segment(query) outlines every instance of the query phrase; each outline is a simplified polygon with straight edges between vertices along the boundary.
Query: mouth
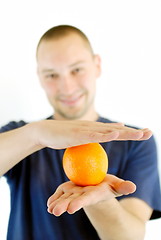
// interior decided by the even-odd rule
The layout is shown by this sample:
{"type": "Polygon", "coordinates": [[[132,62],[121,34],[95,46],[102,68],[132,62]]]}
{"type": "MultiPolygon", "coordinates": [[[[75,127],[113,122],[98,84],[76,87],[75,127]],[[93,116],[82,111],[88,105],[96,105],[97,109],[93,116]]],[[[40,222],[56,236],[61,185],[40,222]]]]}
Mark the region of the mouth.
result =
{"type": "Polygon", "coordinates": [[[78,104],[83,97],[85,95],[82,94],[80,95],[75,97],[61,98],[59,100],[63,105],[70,106],[74,106],[78,104]]]}

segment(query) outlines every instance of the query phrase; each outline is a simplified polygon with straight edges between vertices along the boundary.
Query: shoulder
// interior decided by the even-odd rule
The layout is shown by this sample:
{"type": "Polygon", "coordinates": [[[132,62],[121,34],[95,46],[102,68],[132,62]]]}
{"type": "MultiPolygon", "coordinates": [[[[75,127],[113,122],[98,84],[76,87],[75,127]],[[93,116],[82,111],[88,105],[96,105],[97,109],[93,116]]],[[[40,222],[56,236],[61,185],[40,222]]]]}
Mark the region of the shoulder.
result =
{"type": "Polygon", "coordinates": [[[23,126],[27,124],[28,123],[22,120],[19,121],[15,122],[17,121],[12,121],[5,125],[0,128],[0,131],[1,133],[4,132],[18,128],[23,126]]]}
{"type": "Polygon", "coordinates": [[[115,122],[111,120],[101,116],[99,116],[97,120],[97,122],[109,123],[113,123],[115,122]]]}

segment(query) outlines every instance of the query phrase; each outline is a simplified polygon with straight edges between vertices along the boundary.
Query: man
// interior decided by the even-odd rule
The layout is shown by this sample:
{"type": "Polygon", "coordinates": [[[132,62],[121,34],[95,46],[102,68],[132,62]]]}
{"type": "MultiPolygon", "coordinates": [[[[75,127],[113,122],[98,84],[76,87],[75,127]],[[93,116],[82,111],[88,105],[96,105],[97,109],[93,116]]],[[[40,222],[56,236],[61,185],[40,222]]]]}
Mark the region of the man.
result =
{"type": "Polygon", "coordinates": [[[99,116],[94,107],[95,90],[96,80],[101,72],[100,56],[94,54],[91,46],[86,36],[78,28],[62,25],[50,29],[41,37],[37,49],[37,70],[41,84],[54,111],[54,115],[45,120],[31,123],[19,122],[12,122],[1,128],[0,141],[0,148],[1,174],[6,177],[11,189],[11,211],[8,229],[8,239],[17,240],[71,239],[81,240],[90,239],[112,239],[117,240],[144,239],[145,226],[147,219],[161,217],[161,198],[157,165],[156,150],[154,139],[150,130],[146,129],[141,130],[123,126],[123,124],[113,123],[109,120],[99,116]],[[64,148],[89,142],[101,142],[109,157],[109,171],[103,182],[96,186],[80,187],[69,181],[65,175],[62,166],[62,159],[64,148]],[[48,206],[48,213],[45,207],[46,201],[48,206]]]}

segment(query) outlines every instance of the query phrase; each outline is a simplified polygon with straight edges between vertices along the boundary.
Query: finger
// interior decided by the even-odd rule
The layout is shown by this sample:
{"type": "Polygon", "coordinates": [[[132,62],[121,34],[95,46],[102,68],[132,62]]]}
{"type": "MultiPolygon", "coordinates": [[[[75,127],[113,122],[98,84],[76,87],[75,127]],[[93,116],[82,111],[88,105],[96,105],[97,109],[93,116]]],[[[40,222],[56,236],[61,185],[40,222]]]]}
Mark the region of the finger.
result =
{"type": "Polygon", "coordinates": [[[79,193],[75,193],[77,194],[72,194],[63,198],[59,199],[56,203],[52,210],[52,214],[56,215],[54,216],[59,216],[63,214],[64,212],[68,211],[68,207],[71,201],[76,198],[81,194],[79,193]]]}
{"type": "Polygon", "coordinates": [[[115,131],[111,131],[106,133],[101,133],[93,132],[89,133],[89,140],[93,142],[94,142],[98,141],[95,139],[99,139],[99,142],[104,142],[108,141],[106,142],[112,141],[118,139],[119,135],[119,131],[113,130],[115,131]]]}
{"type": "Polygon", "coordinates": [[[109,184],[110,185],[115,193],[119,195],[127,195],[131,193],[135,192],[136,188],[136,186],[133,182],[121,179],[113,175],[108,174],[105,178],[106,182],[107,180],[109,184]]]}
{"type": "Polygon", "coordinates": [[[119,136],[117,140],[139,140],[137,141],[148,140],[152,135],[152,131],[148,129],[141,129],[132,131],[128,129],[123,129],[125,130],[120,130],[119,132],[119,136]]]}
{"type": "Polygon", "coordinates": [[[119,122],[117,123],[115,124],[117,125],[122,126],[126,126],[123,124],[125,123],[119,122]]]}
{"type": "MultiPolygon", "coordinates": [[[[103,131],[107,130],[109,131],[116,130],[120,128],[124,127],[124,124],[120,122],[112,123],[97,122],[91,121],[87,121],[84,123],[80,125],[83,126],[86,131],[86,128],[89,129],[91,128],[91,130],[101,131],[101,130],[103,131]]],[[[76,126],[80,126],[78,123],[76,126]]],[[[77,122],[79,122],[78,120],[77,122]]]]}
{"type": "MultiPolygon", "coordinates": [[[[95,191],[91,192],[93,191],[88,192],[90,191],[83,193],[78,196],[77,198],[73,199],[72,200],[69,204],[68,206],[68,210],[67,210],[69,214],[72,214],[84,207],[95,203],[96,199],[95,201],[96,197],[96,193],[95,191]]],[[[93,188],[95,188],[94,186],[93,188]]]]}
{"type": "Polygon", "coordinates": [[[128,140],[140,140],[143,136],[144,135],[143,131],[138,130],[132,131],[134,130],[124,129],[126,130],[121,130],[119,131],[119,135],[117,139],[117,140],[121,141],[128,140]]]}
{"type": "MultiPolygon", "coordinates": [[[[107,128],[107,132],[111,130],[111,131],[115,129],[115,131],[119,131],[119,139],[120,141],[122,136],[124,138],[121,140],[125,140],[126,137],[128,141],[128,138],[134,137],[134,140],[138,138],[140,140],[144,140],[149,139],[152,135],[152,131],[147,128],[143,129],[138,129],[125,126],[123,123],[118,123],[116,124],[110,124],[110,126],[108,130],[107,128]],[[143,134],[143,135],[140,139],[141,134],[143,134]]],[[[109,127],[109,123],[107,123],[108,125],[109,127]]]]}
{"type": "Polygon", "coordinates": [[[57,199],[62,195],[63,195],[64,192],[60,189],[58,187],[54,194],[50,196],[47,202],[47,206],[48,208],[50,204],[51,206],[51,203],[55,201],[57,199]]]}
{"type": "MultiPolygon", "coordinates": [[[[79,120],[77,121],[73,121],[72,126],[77,128],[75,129],[77,130],[81,128],[83,130],[91,129],[93,131],[98,131],[103,132],[107,130],[107,131],[111,131],[116,130],[121,127],[124,127],[124,124],[122,123],[107,123],[91,121],[83,121],[79,120]]],[[[71,122],[70,123],[71,125],[71,122]]]]}
{"type": "Polygon", "coordinates": [[[69,204],[70,196],[73,194],[69,193],[66,193],[64,194],[59,198],[51,202],[49,206],[48,204],[48,209],[46,210],[50,213],[56,215],[54,216],[59,216],[61,214],[65,211],[66,211],[67,205],[69,204]]]}
{"type": "Polygon", "coordinates": [[[117,193],[123,195],[127,195],[132,193],[136,191],[136,186],[133,182],[129,181],[124,181],[122,182],[118,185],[116,185],[115,190],[117,193]]]}
{"type": "Polygon", "coordinates": [[[75,142],[74,145],[72,141],[71,146],[74,146],[88,143],[97,142],[107,142],[112,141],[117,139],[119,135],[119,132],[117,131],[110,132],[108,133],[104,133],[89,131],[83,131],[79,132],[75,138],[75,142]]]}
{"type": "Polygon", "coordinates": [[[143,129],[143,137],[139,140],[145,140],[149,139],[152,135],[153,134],[152,131],[147,128],[145,129],[143,129]]]}
{"type": "Polygon", "coordinates": [[[68,212],[71,214],[77,211],[86,206],[95,204],[100,201],[110,199],[108,198],[114,197],[114,196],[113,192],[110,192],[109,189],[107,182],[106,182],[103,184],[101,183],[95,186],[87,186],[82,188],[82,192],[77,198],[72,200],[70,203],[68,207],[68,212]]]}
{"type": "MultiPolygon", "coordinates": [[[[72,191],[71,189],[75,188],[75,184],[71,181],[68,181],[64,183],[60,185],[59,185],[54,194],[53,194],[48,198],[47,205],[48,206],[54,201],[55,201],[66,193],[70,193],[71,195],[72,191]]],[[[78,188],[80,187],[76,186],[77,187],[77,191],[80,189],[78,188]]]]}
{"type": "MultiPolygon", "coordinates": [[[[100,129],[95,128],[90,131],[89,129],[88,132],[87,139],[89,136],[89,141],[93,142],[97,141],[100,142],[118,140],[118,141],[129,140],[145,140],[149,139],[152,135],[152,132],[148,129],[137,129],[126,127],[121,124],[114,124],[113,126],[111,123],[109,128],[109,123],[105,129],[105,127],[99,128],[100,129]]],[[[83,131],[83,133],[87,134],[86,130],[83,131]]]]}

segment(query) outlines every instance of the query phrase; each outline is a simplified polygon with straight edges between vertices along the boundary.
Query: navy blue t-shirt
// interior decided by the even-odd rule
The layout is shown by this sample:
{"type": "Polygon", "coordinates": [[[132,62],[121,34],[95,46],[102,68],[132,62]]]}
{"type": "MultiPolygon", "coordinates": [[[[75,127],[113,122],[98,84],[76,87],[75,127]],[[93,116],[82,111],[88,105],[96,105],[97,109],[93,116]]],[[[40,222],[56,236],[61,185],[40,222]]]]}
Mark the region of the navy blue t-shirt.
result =
{"type": "MultiPolygon", "coordinates": [[[[48,148],[45,148],[30,155],[11,169],[4,175],[7,179],[10,188],[11,196],[11,210],[8,228],[8,240],[94,240],[99,240],[97,233],[82,209],[71,215],[65,212],[61,217],[56,217],[48,213],[46,205],[48,197],[52,194],[60,184],[68,180],[62,168],[62,159],[64,150],[56,150],[48,148]]],[[[161,217],[161,197],[158,172],[156,146],[153,136],[149,140],[143,141],[114,141],[101,144],[108,154],[109,164],[108,173],[115,175],[123,179],[132,181],[136,184],[137,188],[136,192],[130,195],[119,197],[118,200],[127,197],[135,197],[143,200],[154,209],[152,216],[152,218],[156,218],[161,217]]],[[[26,124],[23,120],[19,122],[11,122],[7,125],[1,128],[1,132],[6,131],[20,127],[26,124]]],[[[100,117],[97,121],[106,122],[111,122],[110,120],[100,117]]]]}

